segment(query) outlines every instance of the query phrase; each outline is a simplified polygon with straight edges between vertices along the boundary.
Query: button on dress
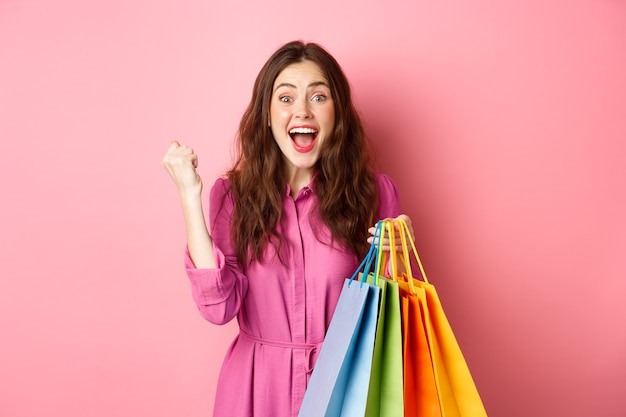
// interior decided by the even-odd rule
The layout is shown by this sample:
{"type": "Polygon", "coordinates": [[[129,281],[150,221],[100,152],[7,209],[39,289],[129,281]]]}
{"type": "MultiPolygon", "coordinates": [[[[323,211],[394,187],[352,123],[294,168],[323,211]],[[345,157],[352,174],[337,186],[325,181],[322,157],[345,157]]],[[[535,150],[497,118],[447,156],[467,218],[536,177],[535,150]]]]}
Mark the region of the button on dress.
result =
{"type": "MultiPolygon", "coordinates": [[[[210,228],[217,260],[216,269],[196,269],[186,251],[185,266],[192,288],[192,295],[202,316],[214,324],[224,324],[237,317],[240,331],[227,352],[219,377],[213,417],[296,417],[312,370],[336,305],[345,278],[350,277],[360,262],[349,250],[331,240],[329,230],[319,219],[316,209],[317,199],[310,186],[304,187],[295,198],[291,197],[288,185],[283,201],[283,214],[277,230],[284,240],[279,253],[269,244],[262,262],[255,261],[245,267],[239,266],[230,233],[233,202],[227,179],[219,178],[211,189],[210,200],[210,228]]],[[[396,187],[389,177],[378,173],[379,197],[378,218],[397,217],[401,212],[396,187]]]]}

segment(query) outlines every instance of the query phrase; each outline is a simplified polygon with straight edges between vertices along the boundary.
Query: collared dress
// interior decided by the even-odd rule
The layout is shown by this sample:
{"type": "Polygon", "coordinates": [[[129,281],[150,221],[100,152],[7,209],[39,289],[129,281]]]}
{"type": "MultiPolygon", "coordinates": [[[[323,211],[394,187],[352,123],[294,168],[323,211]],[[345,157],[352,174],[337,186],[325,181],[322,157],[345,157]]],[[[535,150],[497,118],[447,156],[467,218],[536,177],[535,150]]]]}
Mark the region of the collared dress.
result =
{"type": "MultiPolygon", "coordinates": [[[[281,260],[273,246],[269,245],[262,262],[255,261],[243,268],[238,264],[230,233],[233,202],[227,179],[219,178],[211,189],[210,200],[210,228],[218,265],[215,269],[196,269],[187,252],[185,258],[186,271],[191,282],[192,295],[202,316],[214,324],[224,324],[237,317],[240,331],[227,352],[219,377],[213,417],[297,417],[307,384],[337,302],[344,280],[352,275],[361,260],[343,246],[332,242],[328,230],[320,221],[316,209],[317,198],[310,185],[305,187],[292,199],[288,185],[283,200],[283,213],[277,229],[284,242],[280,249],[281,260]]],[[[395,185],[390,178],[382,174],[376,174],[379,191],[378,219],[401,215],[399,198],[395,185]]]]}

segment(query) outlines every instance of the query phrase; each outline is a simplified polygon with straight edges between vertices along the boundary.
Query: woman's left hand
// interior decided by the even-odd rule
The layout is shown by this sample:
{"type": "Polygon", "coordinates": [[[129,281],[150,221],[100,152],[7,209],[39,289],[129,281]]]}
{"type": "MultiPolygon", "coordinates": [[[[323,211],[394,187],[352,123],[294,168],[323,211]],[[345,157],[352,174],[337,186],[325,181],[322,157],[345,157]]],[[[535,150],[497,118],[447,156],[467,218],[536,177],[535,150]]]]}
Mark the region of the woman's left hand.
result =
{"type": "MultiPolygon", "coordinates": [[[[411,220],[406,214],[402,214],[395,218],[388,218],[381,220],[384,221],[403,220],[407,224],[410,235],[410,237],[414,242],[415,238],[414,231],[412,225],[411,220]]],[[[390,251],[390,241],[387,235],[381,242],[383,251],[390,251]]],[[[370,245],[375,238],[376,227],[374,226],[368,229],[371,236],[367,240],[370,245]]],[[[396,241],[396,250],[401,251],[402,249],[399,237],[396,241]]],[[[401,232],[396,224],[395,229],[396,237],[401,232]]],[[[376,242],[377,247],[379,242],[376,242]]]]}

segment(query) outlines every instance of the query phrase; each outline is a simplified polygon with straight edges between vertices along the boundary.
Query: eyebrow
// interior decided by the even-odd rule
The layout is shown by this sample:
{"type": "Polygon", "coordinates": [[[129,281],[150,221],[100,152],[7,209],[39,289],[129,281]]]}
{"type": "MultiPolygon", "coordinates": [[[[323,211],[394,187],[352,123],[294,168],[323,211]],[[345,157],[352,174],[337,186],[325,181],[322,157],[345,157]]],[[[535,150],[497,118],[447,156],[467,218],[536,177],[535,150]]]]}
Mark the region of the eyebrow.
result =
{"type": "MultiPolygon", "coordinates": [[[[312,83],[307,86],[307,89],[313,87],[324,86],[330,89],[329,84],[323,81],[318,81],[312,83]]],[[[275,87],[274,92],[278,90],[279,88],[284,87],[293,88],[297,88],[294,84],[288,83],[282,83],[278,85],[275,87]]]]}

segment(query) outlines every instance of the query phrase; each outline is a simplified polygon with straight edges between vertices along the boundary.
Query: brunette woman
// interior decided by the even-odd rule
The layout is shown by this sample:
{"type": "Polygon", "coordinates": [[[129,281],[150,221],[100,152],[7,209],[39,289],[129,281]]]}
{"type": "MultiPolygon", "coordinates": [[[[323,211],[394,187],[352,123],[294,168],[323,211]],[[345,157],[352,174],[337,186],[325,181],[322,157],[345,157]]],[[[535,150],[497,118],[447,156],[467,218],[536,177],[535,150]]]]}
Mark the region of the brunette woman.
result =
{"type": "Polygon", "coordinates": [[[227,353],[219,378],[214,413],[215,417],[293,417],[297,415],[306,387],[345,278],[351,275],[366,252],[376,220],[401,216],[400,201],[394,184],[387,176],[371,171],[363,126],[352,101],[349,84],[340,66],[330,54],[317,44],[296,41],[284,45],[271,56],[258,74],[249,105],[242,118],[237,138],[238,158],[226,177],[217,179],[211,190],[209,201],[210,234],[204,219],[201,198],[202,182],[196,171],[198,160],[191,148],[173,142],[162,162],[178,188],[182,202],[187,234],[186,270],[191,281],[193,297],[203,317],[212,323],[223,324],[237,316],[240,332],[227,353]]]}

